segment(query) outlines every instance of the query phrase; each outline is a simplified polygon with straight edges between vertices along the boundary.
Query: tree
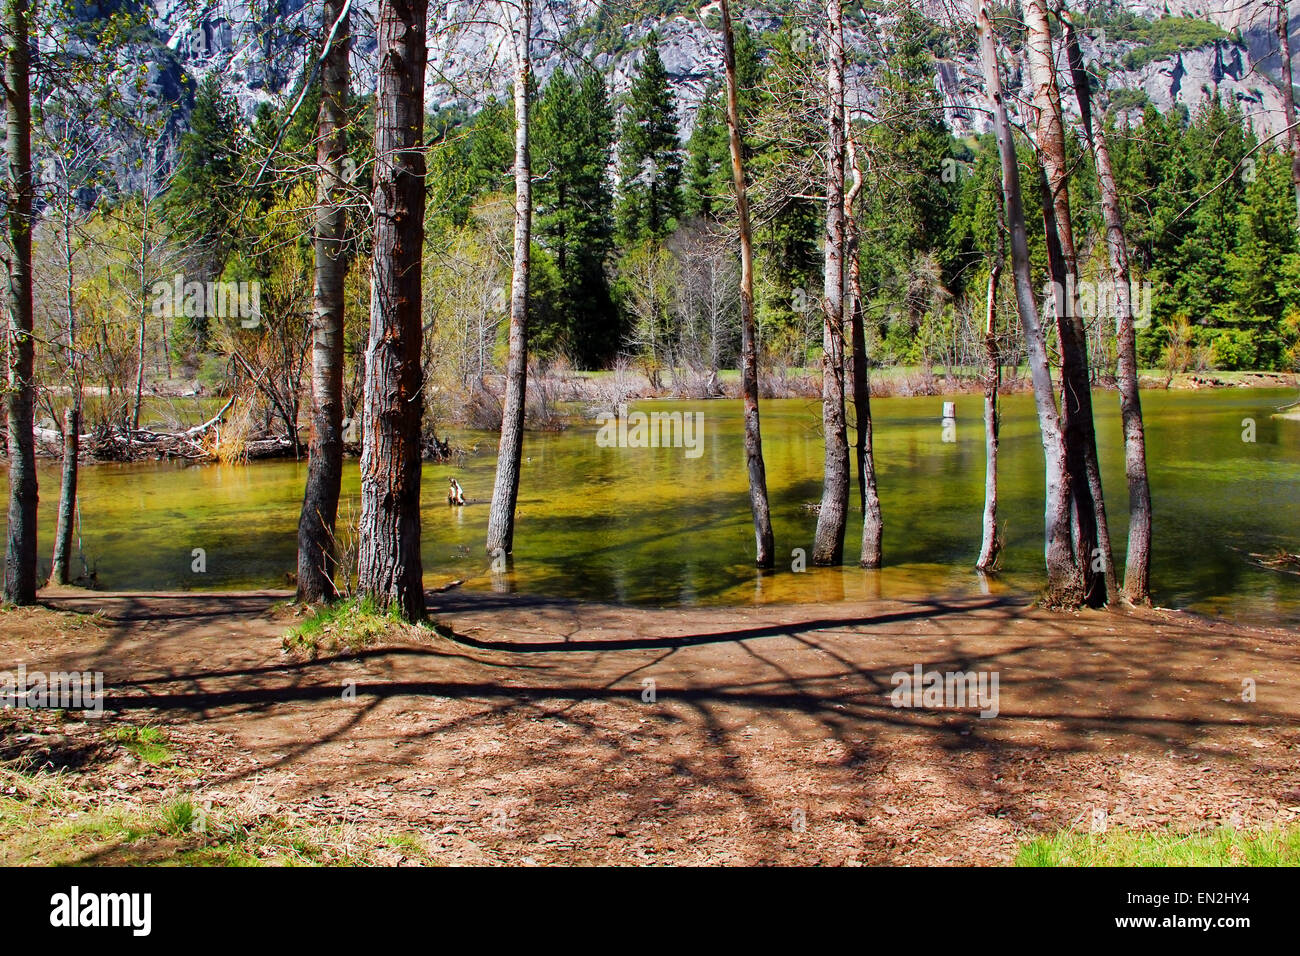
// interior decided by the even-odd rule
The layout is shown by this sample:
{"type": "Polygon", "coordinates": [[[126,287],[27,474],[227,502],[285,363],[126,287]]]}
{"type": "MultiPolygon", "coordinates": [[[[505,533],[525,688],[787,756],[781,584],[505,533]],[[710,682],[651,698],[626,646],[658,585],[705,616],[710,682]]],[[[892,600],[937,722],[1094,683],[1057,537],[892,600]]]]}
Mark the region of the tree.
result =
{"type": "Polygon", "coordinates": [[[826,209],[824,247],[822,393],[825,452],[822,496],[811,559],[817,565],[838,564],[842,559],[849,495],[849,461],[845,404],[844,357],[844,266],[845,236],[844,186],[845,158],[844,97],[845,56],[841,0],[829,0],[825,6],[828,25],[826,74],[827,114],[826,175],[826,209]]]}
{"type": "Polygon", "coordinates": [[[1028,31],[1026,47],[1036,114],[1035,138],[1042,167],[1043,210],[1062,364],[1062,412],[1074,513],[1073,526],[1075,552],[1082,558],[1086,601],[1100,605],[1117,592],[1095,440],[1085,333],[1078,300],[1079,270],[1069,202],[1069,174],[1062,108],[1053,54],[1046,0],[1022,0],[1021,6],[1028,31]],[[1092,574],[1094,556],[1101,558],[1100,579],[1092,574]]]}
{"type": "Polygon", "coordinates": [[[774,541],[770,515],[760,429],[757,333],[754,316],[753,253],[739,103],[739,81],[731,14],[727,0],[721,0],[721,11],[726,82],[727,126],[736,204],[741,260],[740,298],[742,339],[742,385],[745,431],[745,449],[752,516],[755,534],[757,567],[768,568],[774,564],[774,541]]]}
{"type": "MultiPolygon", "coordinates": [[[[874,432],[870,405],[869,364],[865,335],[865,321],[857,220],[854,207],[863,187],[863,173],[852,134],[847,132],[849,165],[852,172],[852,184],[845,197],[845,253],[849,266],[848,290],[849,294],[847,309],[851,323],[853,400],[856,426],[855,453],[859,477],[859,495],[863,516],[863,524],[859,565],[869,569],[879,568],[883,561],[883,521],[878,491],[874,455],[874,432]]],[[[846,111],[846,130],[850,126],[846,111]]]]}
{"type": "Polygon", "coordinates": [[[1109,150],[1104,122],[1094,124],[1088,75],[1075,28],[1068,11],[1061,5],[1056,10],[1063,27],[1072,79],[1084,131],[1094,157],[1101,198],[1109,263],[1115,298],[1118,353],[1117,375],[1125,444],[1125,463],[1129,497],[1129,529],[1123,588],[1124,598],[1135,604],[1149,604],[1150,551],[1152,527],[1152,505],[1146,464],[1144,424],[1141,409],[1133,309],[1131,298],[1131,272],[1118,189],[1109,150]]]}
{"type": "Polygon", "coordinates": [[[425,612],[420,545],[420,506],[422,390],[421,261],[423,238],[425,164],[423,150],[426,0],[381,0],[377,13],[378,67],[375,116],[374,227],[370,332],[366,355],[358,559],[358,589],[381,605],[394,607],[408,620],[419,620],[425,612]]]}
{"type": "Polygon", "coordinates": [[[511,554],[513,550],[514,526],[521,466],[528,354],[528,328],[532,203],[532,175],[529,146],[529,100],[531,89],[532,0],[519,0],[510,26],[511,48],[514,65],[515,151],[515,208],[513,266],[510,301],[510,321],[505,393],[496,472],[488,523],[486,550],[491,555],[511,554]]]}
{"type": "Polygon", "coordinates": [[[1288,149],[1291,155],[1291,176],[1297,209],[1297,228],[1300,229],[1300,130],[1297,125],[1290,40],[1288,0],[1276,0],[1277,10],[1277,32],[1279,44],[1280,71],[1288,149]]]}
{"type": "Polygon", "coordinates": [[[5,0],[3,15],[4,93],[6,123],[5,162],[6,250],[8,334],[7,388],[5,397],[10,490],[3,595],[5,602],[22,605],[35,603],[37,585],[37,514],[38,492],[33,431],[35,393],[33,375],[32,217],[33,185],[31,154],[30,42],[30,11],[27,0],[5,0]]]}
{"type": "Polygon", "coordinates": [[[536,211],[535,232],[540,243],[554,257],[560,281],[558,301],[551,303],[558,314],[557,336],[572,358],[582,367],[598,367],[615,352],[619,344],[619,326],[605,267],[612,253],[612,219],[613,197],[607,174],[612,149],[613,119],[604,80],[596,70],[586,70],[580,81],[558,68],[551,76],[536,106],[530,140],[535,177],[534,196],[536,211]]]}
{"type": "Polygon", "coordinates": [[[620,174],[616,215],[619,241],[626,246],[648,238],[662,240],[671,232],[682,209],[681,184],[681,156],[673,97],[657,46],[658,36],[652,31],[645,40],[645,52],[637,74],[632,83],[620,128],[619,145],[620,174]]]}
{"type": "Polygon", "coordinates": [[[321,25],[323,40],[320,73],[320,91],[316,137],[317,180],[314,243],[314,305],[312,327],[312,398],[308,472],[298,528],[297,600],[316,602],[337,596],[334,574],[336,562],[334,539],[343,463],[342,404],[344,349],[344,298],[347,269],[344,161],[346,157],[347,100],[349,84],[350,10],[347,0],[324,0],[321,25]]]}
{"type": "Polygon", "coordinates": [[[1077,606],[1082,599],[1083,581],[1077,558],[1072,549],[1070,487],[1064,440],[1052,383],[1043,328],[1040,324],[1031,273],[1018,161],[1002,86],[992,23],[984,0],[970,0],[978,33],[981,61],[987,95],[993,106],[995,131],[1002,169],[1002,196],[1010,239],[1018,313],[1024,334],[1045,461],[1045,561],[1048,574],[1047,601],[1054,606],[1077,606]]]}

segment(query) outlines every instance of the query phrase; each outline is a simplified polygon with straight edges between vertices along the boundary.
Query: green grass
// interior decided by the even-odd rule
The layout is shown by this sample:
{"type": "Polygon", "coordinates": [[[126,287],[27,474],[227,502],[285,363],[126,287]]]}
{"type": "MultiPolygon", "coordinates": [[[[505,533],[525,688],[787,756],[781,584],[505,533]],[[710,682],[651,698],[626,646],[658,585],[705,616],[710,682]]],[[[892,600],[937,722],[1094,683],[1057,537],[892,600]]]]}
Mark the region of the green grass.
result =
{"type": "Polygon", "coordinates": [[[173,755],[165,733],[160,729],[153,727],[124,726],[115,729],[109,733],[109,739],[119,743],[141,761],[156,766],[172,763],[173,755]]]}
{"type": "Polygon", "coordinates": [[[1101,835],[1068,831],[1037,838],[1022,847],[1015,859],[1015,865],[1026,867],[1147,867],[1234,866],[1300,866],[1300,825],[1287,828],[1243,831],[1227,828],[1195,834],[1180,834],[1170,830],[1147,832],[1113,830],[1101,835]]]}
{"type": "Polygon", "coordinates": [[[76,791],[64,776],[44,773],[29,775],[0,769],[0,865],[276,866],[391,865],[400,856],[423,865],[436,862],[416,833],[379,831],[353,825],[317,825],[270,814],[244,814],[228,809],[200,807],[190,797],[154,797],[143,804],[107,801],[103,793],[76,791]]]}
{"type": "Polygon", "coordinates": [[[289,630],[282,641],[284,650],[314,658],[323,652],[357,651],[371,645],[384,635],[402,631],[412,626],[403,621],[396,605],[386,609],[380,608],[373,598],[368,596],[341,601],[314,608],[304,620],[289,630]]]}

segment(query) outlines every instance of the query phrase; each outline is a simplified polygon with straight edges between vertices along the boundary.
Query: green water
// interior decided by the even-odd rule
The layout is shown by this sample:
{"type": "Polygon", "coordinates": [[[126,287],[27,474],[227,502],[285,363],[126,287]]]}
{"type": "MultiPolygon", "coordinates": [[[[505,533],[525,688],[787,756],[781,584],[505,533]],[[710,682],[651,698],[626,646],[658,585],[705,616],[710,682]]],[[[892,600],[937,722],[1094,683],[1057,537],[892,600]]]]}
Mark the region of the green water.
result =
{"type": "MultiPolygon", "coordinates": [[[[791,572],[791,550],[810,547],[816,517],[802,507],[820,498],[820,406],[813,400],[764,402],[762,425],[778,557],[776,573],[755,573],[738,401],[642,403],[636,408],[703,413],[702,453],[692,459],[683,448],[600,448],[595,423],[527,436],[513,568],[494,575],[482,550],[494,465],[495,436],[478,432],[453,436],[482,450],[462,467],[427,465],[424,470],[423,555],[429,585],[462,578],[465,586],[653,605],[910,597],[1004,591],[1033,594],[1041,584],[1042,464],[1032,403],[1027,395],[1003,399],[1000,511],[1008,541],[1000,576],[985,582],[971,569],[979,547],[984,471],[981,396],[957,396],[957,441],[943,442],[940,398],[878,399],[873,404],[888,569],[874,574],[852,567],[791,572]],[[456,475],[472,502],[462,509],[445,505],[447,476],[456,475]]],[[[1243,390],[1143,394],[1155,510],[1153,593],[1157,603],[1248,620],[1300,623],[1300,577],[1255,568],[1241,552],[1300,551],[1300,423],[1269,418],[1294,392],[1243,390]],[[1258,423],[1255,443],[1241,440],[1246,416],[1258,423]]],[[[99,465],[82,469],[81,533],[87,560],[103,589],[213,589],[287,586],[286,573],[295,567],[295,534],[306,465],[275,461],[242,467],[169,464],[99,465]],[[204,549],[206,572],[193,572],[193,549],[204,549]]],[[[1117,399],[1113,392],[1096,393],[1101,460],[1118,560],[1123,560],[1127,503],[1117,399]]],[[[48,556],[58,484],[56,462],[41,469],[41,551],[48,556]]],[[[857,558],[860,517],[854,509],[845,551],[850,564],[857,558]]],[[[358,473],[352,461],[344,485],[355,518],[358,473]]]]}

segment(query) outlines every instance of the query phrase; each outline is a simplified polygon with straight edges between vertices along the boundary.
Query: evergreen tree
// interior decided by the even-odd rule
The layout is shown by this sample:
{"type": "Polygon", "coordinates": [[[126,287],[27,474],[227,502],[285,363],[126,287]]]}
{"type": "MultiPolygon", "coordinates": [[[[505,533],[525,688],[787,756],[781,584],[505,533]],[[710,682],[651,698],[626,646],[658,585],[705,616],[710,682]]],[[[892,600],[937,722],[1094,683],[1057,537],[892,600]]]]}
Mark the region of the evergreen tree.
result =
{"type": "Polygon", "coordinates": [[[626,247],[645,239],[663,240],[672,231],[682,210],[681,180],[682,162],[673,95],[669,87],[667,74],[657,48],[658,35],[652,31],[647,38],[644,57],[629,92],[620,130],[619,144],[620,164],[617,224],[620,243],[626,247]]]}
{"type": "Polygon", "coordinates": [[[240,177],[240,121],[235,99],[223,91],[219,74],[213,72],[205,78],[198,89],[188,131],[181,139],[175,176],[167,197],[167,211],[174,232],[180,239],[201,249],[210,274],[218,274],[224,261],[234,220],[239,211],[232,187],[240,177]]]}
{"type": "Polygon", "coordinates": [[[606,276],[606,264],[612,252],[612,194],[607,174],[612,149],[613,115],[602,76],[589,70],[580,82],[562,70],[554,71],[538,103],[534,125],[534,164],[538,178],[535,191],[537,240],[553,256],[556,275],[555,301],[550,304],[551,324],[541,323],[536,341],[538,351],[565,350],[583,367],[594,367],[611,357],[619,342],[619,327],[606,276]]]}

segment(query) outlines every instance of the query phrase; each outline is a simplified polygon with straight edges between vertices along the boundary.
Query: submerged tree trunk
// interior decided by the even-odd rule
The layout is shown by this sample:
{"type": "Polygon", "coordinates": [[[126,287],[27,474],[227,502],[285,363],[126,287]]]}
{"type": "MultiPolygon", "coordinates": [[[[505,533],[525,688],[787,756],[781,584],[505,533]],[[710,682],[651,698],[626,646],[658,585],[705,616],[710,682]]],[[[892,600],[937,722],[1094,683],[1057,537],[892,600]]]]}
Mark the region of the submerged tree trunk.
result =
{"type": "Polygon", "coordinates": [[[344,353],[344,292],[348,265],[344,242],[346,221],[343,170],[346,153],[346,103],[349,81],[350,19],[348,0],[323,0],[322,31],[325,45],[322,56],[317,137],[317,190],[314,244],[314,307],[312,337],[312,401],[308,472],[298,529],[297,601],[306,602],[330,600],[337,596],[335,531],[343,465],[342,396],[344,353]]]}
{"type": "Polygon", "coordinates": [[[996,312],[997,292],[1005,257],[1005,240],[1001,229],[1003,216],[999,215],[998,250],[991,267],[986,295],[985,342],[986,363],[984,397],[984,421],[986,444],[986,474],[981,549],[976,566],[978,570],[988,572],[996,569],[1001,546],[997,530],[999,429],[998,391],[1000,384],[1000,357],[997,339],[996,312]]]}
{"type": "Polygon", "coordinates": [[[849,460],[846,419],[844,368],[844,183],[845,161],[844,97],[845,55],[841,0],[828,0],[826,6],[828,25],[827,78],[826,214],[824,247],[823,332],[823,424],[825,447],[823,490],[816,528],[812,558],[815,565],[834,565],[842,560],[849,496],[849,460]]]}
{"type": "Polygon", "coordinates": [[[489,555],[512,554],[516,505],[520,478],[525,408],[528,353],[528,300],[532,203],[529,140],[529,100],[531,80],[531,0],[520,0],[515,23],[511,26],[514,63],[515,160],[515,212],[511,309],[505,391],[497,467],[489,516],[486,549],[489,555]]]}
{"type": "Polygon", "coordinates": [[[8,386],[5,395],[10,490],[3,595],[5,602],[22,605],[35,603],[37,584],[37,512],[38,492],[33,431],[35,394],[33,378],[32,212],[31,119],[29,60],[29,9],[27,0],[6,0],[4,11],[4,101],[6,117],[5,172],[7,235],[8,386]]]}
{"type": "Polygon", "coordinates": [[[865,330],[857,229],[854,206],[863,184],[863,177],[853,138],[847,131],[849,123],[846,115],[846,139],[852,183],[845,197],[845,253],[848,263],[848,310],[851,326],[852,373],[853,398],[857,427],[854,447],[858,473],[859,495],[863,518],[860,559],[859,563],[863,568],[874,569],[881,567],[883,559],[882,550],[883,522],[876,477],[865,330]]]}
{"type": "Polygon", "coordinates": [[[1085,584],[1085,600],[1099,606],[1117,593],[1095,438],[1085,330],[1079,306],[1077,254],[1073,236],[1068,187],[1069,176],[1060,93],[1056,77],[1046,0],[1022,0],[1022,9],[1028,32],[1026,50],[1036,111],[1036,138],[1047,186],[1043,206],[1062,363],[1062,411],[1074,509],[1075,551],[1081,557],[1085,584]],[[1100,576],[1092,571],[1094,559],[1100,559],[1100,576]]]}
{"type": "Polygon", "coordinates": [[[78,469],[80,413],[76,406],[65,410],[63,422],[64,440],[62,478],[50,579],[52,583],[64,585],[70,582],[70,560],[74,522],[78,469]]]}
{"type": "Polygon", "coordinates": [[[774,537],[771,523],[760,427],[757,340],[754,311],[752,239],[738,101],[738,84],[731,16],[728,0],[721,0],[724,58],[727,87],[727,120],[733,179],[735,188],[741,259],[740,295],[742,343],[742,385],[745,431],[745,451],[756,546],[756,567],[769,568],[774,565],[774,537]]]}
{"type": "Polygon", "coordinates": [[[1300,229],[1300,132],[1297,128],[1297,123],[1293,79],[1293,72],[1289,34],[1289,13],[1287,0],[1277,0],[1277,33],[1278,37],[1284,110],[1284,118],[1287,125],[1287,141],[1292,160],[1292,178],[1297,208],[1297,224],[1300,229]]]}
{"type": "Polygon", "coordinates": [[[1093,124],[1090,83],[1075,30],[1067,10],[1059,6],[1057,13],[1063,27],[1072,79],[1084,129],[1094,155],[1101,197],[1110,267],[1115,293],[1118,362],[1117,373],[1125,447],[1126,476],[1129,493],[1129,529],[1123,588],[1124,598],[1135,604],[1149,604],[1150,553],[1152,529],[1152,506],[1146,462],[1144,425],[1141,407],[1131,291],[1131,273],[1118,190],[1108,147],[1104,121],[1093,124]]]}
{"type": "Polygon", "coordinates": [[[422,390],[421,266],[425,196],[423,138],[427,0],[381,0],[377,13],[378,73],[375,105],[374,226],[371,314],[364,394],[358,569],[358,589],[384,606],[396,606],[407,620],[421,619],[425,610],[420,549],[420,506],[422,390]]]}
{"type": "Polygon", "coordinates": [[[1083,596],[1081,571],[1072,548],[1070,482],[1066,466],[1065,444],[1053,389],[1044,336],[1033,289],[1017,155],[1003,93],[993,31],[985,0],[970,0],[979,35],[982,65],[988,96],[994,106],[994,126],[1001,160],[1003,201],[1010,240],[1018,312],[1025,339],[1045,461],[1045,562],[1048,574],[1046,601],[1053,606],[1078,606],[1083,596]]]}

